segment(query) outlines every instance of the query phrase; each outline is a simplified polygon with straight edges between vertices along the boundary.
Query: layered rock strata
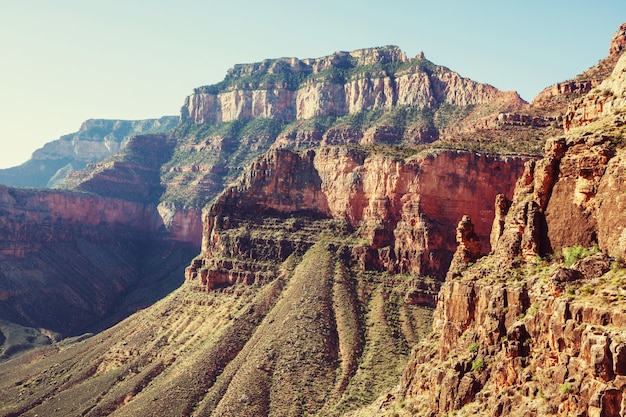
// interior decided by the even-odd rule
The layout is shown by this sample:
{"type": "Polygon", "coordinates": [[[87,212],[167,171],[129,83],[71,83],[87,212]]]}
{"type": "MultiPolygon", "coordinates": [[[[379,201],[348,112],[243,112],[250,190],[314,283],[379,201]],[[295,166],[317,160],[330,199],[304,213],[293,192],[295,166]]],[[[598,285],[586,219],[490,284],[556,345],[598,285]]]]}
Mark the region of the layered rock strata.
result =
{"type": "MultiPolygon", "coordinates": [[[[499,197],[497,201],[498,212],[492,234],[493,254],[480,260],[459,274],[451,275],[440,291],[431,341],[416,347],[397,394],[405,403],[404,412],[432,416],[453,412],[459,415],[495,415],[528,416],[553,415],[626,416],[626,366],[625,345],[626,308],[625,301],[623,226],[626,222],[621,207],[625,181],[623,137],[625,124],[620,112],[605,113],[595,122],[571,131],[567,136],[548,140],[544,159],[529,162],[517,184],[512,202],[499,197]]],[[[613,74],[603,85],[623,86],[622,69],[626,56],[621,57],[613,74]]]]}
{"type": "Polygon", "coordinates": [[[181,121],[191,120],[196,123],[210,123],[257,118],[272,118],[288,122],[326,116],[340,116],[365,110],[386,109],[402,105],[421,108],[433,108],[442,103],[457,106],[465,106],[502,100],[519,105],[523,102],[516,93],[503,93],[491,86],[470,81],[443,67],[437,67],[420,56],[410,60],[396,46],[335,53],[330,56],[314,59],[283,58],[254,64],[239,65],[230,70],[222,84],[198,88],[195,93],[186,99],[181,114],[181,121]]]}
{"type": "MultiPolygon", "coordinates": [[[[354,232],[363,242],[352,247],[352,256],[364,269],[443,277],[456,247],[452,233],[463,214],[469,212],[476,223],[476,233],[485,244],[479,249],[483,254],[489,251],[490,226],[494,216],[493,204],[487,203],[499,193],[510,194],[516,177],[521,173],[525,159],[512,157],[496,157],[460,151],[431,151],[415,155],[405,161],[390,156],[374,155],[341,147],[331,147],[299,153],[286,150],[274,150],[254,162],[246,171],[237,184],[227,188],[205,212],[202,253],[187,271],[187,279],[198,277],[207,288],[213,287],[209,273],[215,258],[242,258],[243,253],[225,244],[227,235],[240,228],[240,218],[271,216],[311,219],[333,219],[354,232]]],[[[253,233],[243,228],[237,239],[241,240],[253,233]]],[[[273,254],[281,260],[286,258],[293,250],[273,254]]],[[[300,230],[285,225],[288,240],[290,230],[300,230]]],[[[216,277],[216,282],[222,283],[225,279],[216,277]]],[[[299,220],[307,224],[310,220],[299,220]]]]}
{"type": "Polygon", "coordinates": [[[157,201],[164,190],[160,180],[160,170],[162,165],[171,158],[175,143],[169,136],[163,134],[141,135],[132,138],[122,152],[116,154],[105,160],[88,165],[88,169],[70,174],[57,188],[93,193],[107,197],[121,198],[126,200],[149,204],[157,201]]]}
{"type": "Polygon", "coordinates": [[[153,207],[123,200],[78,193],[43,190],[16,189],[0,186],[0,242],[3,254],[18,257],[24,257],[30,252],[37,251],[44,242],[71,242],[79,238],[110,243],[119,238],[143,239],[155,236],[162,223],[158,214],[153,207]]]}
{"type": "MultiPolygon", "coordinates": [[[[626,77],[626,61],[619,59],[614,68],[612,75],[592,90],[585,96],[576,102],[569,106],[566,116],[565,125],[566,130],[586,125],[595,121],[607,115],[622,113],[626,103],[626,95],[624,88],[626,77]]],[[[617,58],[621,53],[623,48],[616,47],[614,57],[617,58]]]]}
{"type": "Polygon", "coordinates": [[[140,307],[150,304],[180,283],[181,266],[187,263],[200,246],[199,226],[193,223],[200,216],[177,211],[174,218],[164,218],[167,214],[153,205],[77,192],[29,189],[17,189],[0,186],[0,318],[0,360],[43,340],[79,334],[97,325],[106,326],[120,320],[140,307]],[[20,328],[31,328],[32,337],[19,338],[20,328]]]}
{"type": "Polygon", "coordinates": [[[459,415],[491,414],[516,416],[575,415],[624,416],[625,412],[623,393],[626,388],[626,362],[624,336],[626,313],[622,304],[608,304],[596,296],[584,295],[589,285],[602,285],[615,276],[590,277],[579,274],[581,278],[569,280],[570,297],[559,297],[557,293],[546,293],[546,286],[559,286],[558,269],[534,275],[531,271],[529,278],[521,283],[505,282],[486,282],[477,279],[446,282],[441,289],[430,344],[437,348],[419,347],[402,380],[402,395],[415,401],[406,408],[421,415],[441,415],[455,411],[459,415]]]}

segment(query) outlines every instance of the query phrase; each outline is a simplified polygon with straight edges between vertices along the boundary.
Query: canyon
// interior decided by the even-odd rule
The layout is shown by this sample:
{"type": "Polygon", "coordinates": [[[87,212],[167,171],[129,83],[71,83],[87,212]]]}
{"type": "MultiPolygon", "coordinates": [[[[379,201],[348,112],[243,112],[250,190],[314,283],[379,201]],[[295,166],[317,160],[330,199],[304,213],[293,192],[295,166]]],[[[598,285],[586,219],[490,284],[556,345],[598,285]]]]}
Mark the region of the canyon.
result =
{"type": "MultiPolygon", "coordinates": [[[[626,24],[612,38],[608,57],[576,78],[547,88],[529,105],[517,96],[467,79],[418,55],[410,60],[398,47],[371,48],[312,59],[284,58],[234,66],[221,83],[197,88],[185,101],[176,128],[132,134],[79,170],[64,173],[52,190],[0,186],[0,330],[2,344],[0,416],[266,415],[371,416],[432,415],[626,415],[625,295],[624,142],[626,131],[626,24]]],[[[95,137],[89,155],[106,146],[108,140],[95,137]]],[[[52,153],[70,139],[45,147],[52,153]]]]}
{"type": "MultiPolygon", "coordinates": [[[[188,279],[200,275],[208,288],[236,280],[224,278],[219,268],[209,267],[216,259],[241,257],[248,248],[232,246],[243,239],[232,235],[239,218],[263,217],[263,213],[279,218],[293,216],[315,219],[332,219],[348,230],[354,230],[363,242],[352,249],[352,256],[364,269],[405,274],[429,275],[440,279],[444,276],[456,247],[452,231],[461,217],[467,213],[478,222],[477,232],[484,243],[481,253],[489,253],[490,224],[494,216],[493,200],[498,193],[512,196],[513,183],[523,170],[525,158],[481,155],[462,151],[443,150],[418,153],[403,161],[389,156],[375,155],[339,147],[297,153],[287,150],[273,150],[256,160],[246,169],[239,182],[227,188],[205,212],[202,252],[187,273],[188,279]]],[[[275,244],[283,249],[269,256],[282,262],[292,253],[283,242],[265,242],[265,247],[275,244]]],[[[255,260],[260,256],[256,254],[249,257],[255,260]]],[[[288,241],[293,239],[288,235],[283,238],[288,241]]],[[[308,249],[305,244],[299,251],[308,249]]]]}

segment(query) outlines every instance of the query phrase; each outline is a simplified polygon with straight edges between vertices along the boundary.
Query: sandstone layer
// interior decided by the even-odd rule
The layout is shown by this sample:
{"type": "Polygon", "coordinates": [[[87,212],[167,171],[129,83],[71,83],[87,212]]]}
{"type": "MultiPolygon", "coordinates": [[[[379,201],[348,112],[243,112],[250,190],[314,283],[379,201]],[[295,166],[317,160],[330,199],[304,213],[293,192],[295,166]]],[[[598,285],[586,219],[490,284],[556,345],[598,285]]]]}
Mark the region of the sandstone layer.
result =
{"type": "Polygon", "coordinates": [[[196,89],[195,94],[188,97],[182,110],[181,120],[191,120],[197,123],[208,123],[257,118],[272,118],[288,122],[316,117],[340,116],[365,110],[386,109],[401,105],[422,108],[432,108],[442,103],[457,106],[465,106],[503,100],[519,105],[523,101],[514,93],[502,93],[493,87],[468,80],[443,67],[437,67],[421,56],[409,60],[396,46],[335,53],[330,56],[314,59],[284,58],[237,66],[229,71],[223,83],[196,89]]]}

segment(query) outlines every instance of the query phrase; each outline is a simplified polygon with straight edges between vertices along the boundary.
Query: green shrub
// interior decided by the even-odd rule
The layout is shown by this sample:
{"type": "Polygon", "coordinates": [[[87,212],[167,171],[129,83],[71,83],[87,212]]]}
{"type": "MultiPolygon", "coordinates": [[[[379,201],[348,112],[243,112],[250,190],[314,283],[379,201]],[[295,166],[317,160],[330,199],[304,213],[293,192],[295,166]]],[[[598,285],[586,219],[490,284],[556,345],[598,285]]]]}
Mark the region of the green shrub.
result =
{"type": "Polygon", "coordinates": [[[580,294],[586,296],[592,295],[595,293],[595,289],[591,286],[589,285],[587,285],[580,288],[580,294]]]}
{"type": "Polygon", "coordinates": [[[479,347],[478,343],[475,341],[476,342],[471,343],[468,348],[468,351],[474,353],[478,351],[478,347],[479,347]]]}
{"type": "Polygon", "coordinates": [[[581,245],[570,247],[564,248],[562,249],[564,260],[565,267],[569,267],[579,260],[584,258],[588,256],[600,252],[597,244],[590,248],[586,248],[581,245]]]}
{"type": "Polygon", "coordinates": [[[472,366],[471,368],[472,372],[482,372],[485,368],[485,364],[483,359],[474,359],[476,360],[472,361],[472,366]]]}

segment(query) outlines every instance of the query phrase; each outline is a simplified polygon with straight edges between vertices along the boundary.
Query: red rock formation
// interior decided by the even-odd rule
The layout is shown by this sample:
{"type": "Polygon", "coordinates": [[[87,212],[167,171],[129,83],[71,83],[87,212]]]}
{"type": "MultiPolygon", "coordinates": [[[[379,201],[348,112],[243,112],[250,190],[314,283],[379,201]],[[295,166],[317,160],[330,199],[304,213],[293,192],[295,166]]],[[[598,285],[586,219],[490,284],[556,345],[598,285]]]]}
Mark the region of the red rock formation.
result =
{"type": "MultiPolygon", "coordinates": [[[[624,249],[621,224],[624,220],[621,209],[623,177],[623,150],[615,147],[616,137],[621,137],[620,129],[625,123],[621,111],[599,114],[598,128],[590,128],[568,137],[549,140],[546,145],[545,158],[529,169],[520,180],[516,189],[517,205],[512,208],[513,212],[509,217],[509,228],[518,239],[508,236],[501,244],[504,251],[509,251],[518,244],[526,248],[525,257],[530,258],[545,251],[576,245],[590,246],[595,243],[599,243],[601,249],[610,255],[620,257],[624,255],[624,249]],[[541,249],[532,241],[548,243],[548,247],[541,249]],[[544,239],[532,235],[531,229],[543,235],[544,239]],[[531,221],[530,212],[539,217],[531,221]]],[[[603,82],[602,86],[610,87],[616,91],[626,85],[622,69],[626,63],[626,55],[622,55],[612,76],[603,82]]],[[[625,108],[626,102],[616,94],[610,105],[616,109],[625,108]]],[[[582,101],[583,105],[596,95],[592,90],[582,101]]],[[[509,259],[523,254],[518,250],[509,254],[509,259]]]]}
{"type": "Polygon", "coordinates": [[[161,222],[167,232],[167,239],[182,242],[188,242],[195,248],[199,248],[202,240],[202,213],[200,209],[186,208],[179,208],[172,204],[165,202],[158,205],[157,209],[161,222]]]}
{"type": "Polygon", "coordinates": [[[607,60],[616,61],[610,77],[594,88],[583,98],[569,106],[566,114],[565,123],[565,127],[566,131],[571,129],[589,124],[608,114],[618,112],[624,107],[626,100],[624,93],[626,86],[626,61],[622,54],[626,37],[624,33],[624,25],[622,25],[619,32],[615,34],[614,41],[611,46],[611,54],[607,60]]]}
{"type": "MultiPolygon", "coordinates": [[[[521,171],[523,158],[501,158],[457,151],[437,151],[418,154],[405,162],[382,156],[374,156],[367,158],[353,156],[338,147],[320,151],[316,158],[316,162],[333,217],[346,219],[354,226],[361,226],[374,250],[388,246],[392,248],[392,261],[386,269],[399,272],[441,275],[449,263],[456,246],[451,233],[460,219],[467,213],[476,221],[477,231],[483,242],[488,242],[489,228],[494,214],[493,207],[480,197],[493,198],[500,191],[510,193],[509,186],[521,171]]],[[[482,249],[483,253],[488,252],[490,248],[485,244],[482,249]]]]}
{"type": "Polygon", "coordinates": [[[150,203],[157,200],[162,191],[162,187],[160,183],[160,167],[170,158],[175,144],[168,136],[160,134],[144,135],[132,137],[123,152],[103,161],[89,165],[88,169],[70,174],[58,188],[89,192],[97,194],[145,203],[150,203]]]}
{"type": "MultiPolygon", "coordinates": [[[[459,151],[434,151],[418,154],[406,161],[382,155],[371,155],[341,147],[331,147],[300,153],[284,150],[274,150],[260,158],[249,167],[238,183],[225,190],[205,214],[201,262],[196,262],[188,269],[187,278],[201,277],[200,270],[212,265],[211,257],[241,256],[241,249],[227,249],[224,245],[230,229],[238,229],[237,216],[256,215],[303,215],[315,218],[330,218],[346,223],[368,241],[367,245],[355,248],[353,255],[364,268],[439,276],[444,275],[456,247],[453,235],[457,223],[467,212],[475,219],[476,233],[483,242],[489,242],[490,226],[494,216],[493,200],[498,193],[510,194],[515,179],[521,172],[524,160],[520,158],[495,157],[459,151]]],[[[490,251],[488,244],[475,248],[483,253],[490,251]]],[[[284,259],[290,252],[286,249],[278,259],[284,259]]]]}
{"type": "Polygon", "coordinates": [[[237,187],[230,187],[221,195],[216,204],[211,207],[210,213],[227,212],[235,209],[240,213],[275,212],[279,213],[304,212],[310,211],[325,215],[329,214],[326,199],[321,190],[321,181],[313,163],[315,152],[310,150],[304,154],[299,154],[286,150],[273,150],[248,166],[237,187]]]}
{"type": "Polygon", "coordinates": [[[118,321],[160,295],[179,280],[174,281],[171,274],[190,258],[200,245],[198,231],[188,230],[193,224],[194,214],[185,218],[179,210],[174,218],[167,218],[163,209],[159,212],[155,206],[119,199],[75,192],[31,189],[16,189],[0,186],[0,314],[4,321],[66,336],[79,334],[105,320],[118,321]],[[142,295],[121,304],[120,299],[136,287],[141,290],[142,295]]]}
{"type": "Polygon", "coordinates": [[[433,327],[433,339],[429,343],[439,347],[431,354],[425,346],[408,367],[402,381],[409,409],[420,415],[442,415],[465,406],[463,415],[602,415],[623,416],[622,397],[612,395],[626,390],[626,382],[623,334],[626,318],[623,312],[605,309],[561,298],[556,299],[542,292],[539,287],[520,287],[512,283],[488,283],[464,280],[447,282],[441,289],[433,327]]]}
{"type": "Polygon", "coordinates": [[[612,39],[609,51],[610,51],[610,55],[620,55],[626,48],[626,24],[622,24],[619,29],[614,35],[612,39]]]}
{"type": "MultiPolygon", "coordinates": [[[[497,201],[498,212],[492,233],[493,255],[481,259],[461,273],[452,275],[440,290],[431,339],[417,347],[403,378],[399,395],[403,399],[407,412],[419,415],[443,415],[454,411],[458,415],[557,415],[626,416],[626,364],[625,345],[626,311],[623,300],[623,267],[615,259],[624,259],[626,248],[624,244],[624,192],[626,185],[623,146],[620,141],[624,133],[623,110],[626,106],[617,96],[611,103],[616,111],[599,113],[597,123],[571,130],[567,136],[548,140],[544,159],[529,162],[519,180],[511,204],[501,197],[497,201]],[[588,247],[595,243],[601,251],[567,267],[557,261],[551,265],[539,257],[554,252],[556,260],[561,248],[579,245],[588,247]]],[[[623,85],[623,67],[626,57],[622,55],[612,76],[603,82],[603,86],[623,85]]]]}
{"type": "Polygon", "coordinates": [[[3,253],[23,257],[27,251],[36,250],[41,242],[69,242],[80,236],[98,241],[111,241],[111,230],[120,235],[131,237],[148,236],[155,235],[161,223],[161,219],[154,208],[125,200],[106,198],[93,195],[68,192],[41,190],[12,189],[0,185],[0,243],[3,253]]]}
{"type": "Polygon", "coordinates": [[[456,239],[458,246],[451,263],[448,272],[447,279],[452,278],[462,270],[466,268],[469,264],[474,262],[482,256],[480,241],[480,237],[475,233],[473,224],[470,217],[466,215],[461,220],[456,230],[456,239]]]}
{"type": "Polygon", "coordinates": [[[3,254],[22,257],[35,250],[44,242],[71,242],[79,238],[85,238],[92,241],[109,243],[119,239],[154,239],[158,236],[187,244],[191,247],[197,247],[200,242],[199,213],[178,211],[172,219],[164,208],[157,210],[154,206],[137,203],[120,199],[103,197],[96,195],[63,191],[16,189],[0,186],[0,246],[3,254]],[[168,235],[163,233],[164,226],[172,232],[168,235]]]}

